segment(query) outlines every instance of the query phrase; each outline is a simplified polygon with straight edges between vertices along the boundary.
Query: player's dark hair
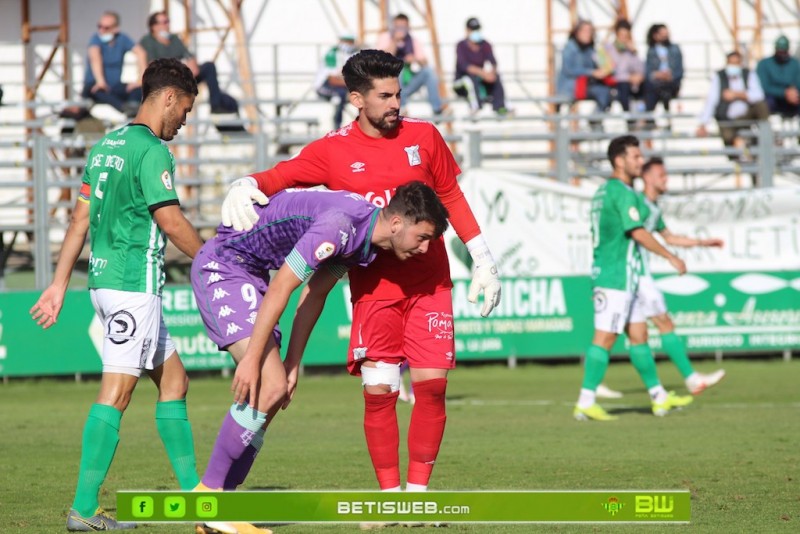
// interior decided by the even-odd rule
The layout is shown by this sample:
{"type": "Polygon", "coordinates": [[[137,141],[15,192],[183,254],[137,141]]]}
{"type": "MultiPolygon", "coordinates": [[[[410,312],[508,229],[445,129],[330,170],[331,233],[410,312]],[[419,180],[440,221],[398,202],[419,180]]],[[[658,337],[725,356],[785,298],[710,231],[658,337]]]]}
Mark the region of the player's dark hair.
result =
{"type": "Polygon", "coordinates": [[[142,101],[145,101],[151,95],[157,94],[167,88],[171,87],[187,95],[197,96],[198,92],[197,84],[191,70],[179,60],[174,58],[162,58],[153,61],[149,64],[144,73],[142,79],[142,101]]]}
{"type": "Polygon", "coordinates": [[[618,156],[623,155],[627,152],[628,147],[639,147],[640,145],[637,137],[630,135],[625,135],[613,139],[608,146],[607,155],[609,162],[611,163],[612,169],[615,168],[615,160],[618,156]]]}
{"type": "Polygon", "coordinates": [[[448,226],[448,220],[449,214],[434,190],[427,185],[420,181],[413,181],[397,188],[385,210],[388,215],[399,215],[416,224],[423,221],[431,223],[434,227],[434,237],[438,238],[444,233],[448,226]]]}
{"type": "Polygon", "coordinates": [[[742,55],[739,51],[735,50],[726,54],[726,59],[729,60],[733,57],[737,57],[741,60],[742,59],[742,55]]]}
{"type": "Polygon", "coordinates": [[[403,20],[408,23],[409,21],[409,17],[403,13],[399,13],[392,19],[396,21],[399,20],[403,20]]]}
{"type": "Polygon", "coordinates": [[[642,168],[642,175],[646,174],[649,170],[651,168],[655,166],[664,166],[664,160],[660,157],[654,156],[647,160],[644,164],[642,168]]]}
{"type": "Polygon", "coordinates": [[[382,50],[367,49],[360,52],[350,57],[345,64],[342,70],[343,75],[348,91],[365,94],[373,88],[373,80],[379,79],[398,78],[404,66],[404,61],[382,50]]]}

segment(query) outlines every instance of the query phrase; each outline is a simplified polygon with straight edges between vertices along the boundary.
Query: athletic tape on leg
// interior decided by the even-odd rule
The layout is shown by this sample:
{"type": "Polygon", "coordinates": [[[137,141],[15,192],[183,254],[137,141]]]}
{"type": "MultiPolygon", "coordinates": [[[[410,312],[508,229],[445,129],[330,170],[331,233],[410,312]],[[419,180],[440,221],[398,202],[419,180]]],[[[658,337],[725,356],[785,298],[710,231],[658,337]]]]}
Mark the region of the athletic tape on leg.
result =
{"type": "Polygon", "coordinates": [[[401,377],[399,365],[378,361],[374,367],[361,366],[362,382],[362,386],[371,386],[386,385],[390,386],[391,393],[399,390],[401,377]]]}

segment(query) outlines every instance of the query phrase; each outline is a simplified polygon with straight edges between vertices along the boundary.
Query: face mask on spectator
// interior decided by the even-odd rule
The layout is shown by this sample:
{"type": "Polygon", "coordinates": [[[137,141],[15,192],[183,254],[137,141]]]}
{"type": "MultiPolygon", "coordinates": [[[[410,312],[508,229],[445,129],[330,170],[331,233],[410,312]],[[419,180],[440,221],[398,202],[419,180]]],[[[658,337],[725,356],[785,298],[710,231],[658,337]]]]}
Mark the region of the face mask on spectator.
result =
{"type": "Polygon", "coordinates": [[[108,43],[114,39],[115,35],[116,34],[110,33],[106,34],[98,34],[100,40],[105,43],[108,43]]]}
{"type": "Polygon", "coordinates": [[[392,34],[397,38],[405,38],[408,34],[408,28],[403,26],[395,26],[397,27],[393,27],[392,34]]]}
{"type": "Polygon", "coordinates": [[[788,62],[790,57],[788,51],[776,51],[775,54],[775,58],[778,63],[783,64],[787,63],[788,62]]]}
{"type": "Polygon", "coordinates": [[[479,43],[483,41],[483,38],[481,32],[477,30],[474,30],[469,33],[469,40],[475,43],[479,43]]]}
{"type": "Polygon", "coordinates": [[[166,30],[161,30],[158,32],[158,36],[163,39],[168,39],[170,36],[170,32],[166,30]]]}
{"type": "Polygon", "coordinates": [[[742,68],[738,65],[728,65],[725,67],[725,71],[728,77],[741,77],[742,73],[742,68]]]}
{"type": "Polygon", "coordinates": [[[350,43],[339,43],[339,48],[343,53],[348,54],[352,54],[356,49],[355,45],[350,43]]]}

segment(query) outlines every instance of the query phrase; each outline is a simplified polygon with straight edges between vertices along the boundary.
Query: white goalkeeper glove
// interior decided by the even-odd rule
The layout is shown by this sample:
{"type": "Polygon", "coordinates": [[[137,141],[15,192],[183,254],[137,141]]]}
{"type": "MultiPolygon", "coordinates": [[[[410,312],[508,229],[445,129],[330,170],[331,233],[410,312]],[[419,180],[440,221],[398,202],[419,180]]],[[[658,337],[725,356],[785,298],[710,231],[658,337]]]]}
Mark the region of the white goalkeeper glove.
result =
{"type": "Polygon", "coordinates": [[[483,236],[479,235],[465,243],[475,265],[475,269],[468,293],[468,300],[473,303],[477,302],[480,291],[484,292],[484,301],[481,310],[481,316],[487,317],[495,307],[499,304],[501,296],[501,286],[496,265],[483,236]]]}
{"type": "Polygon", "coordinates": [[[233,181],[227,195],[223,201],[221,211],[223,226],[231,226],[238,231],[250,231],[259,217],[253,206],[254,201],[260,205],[267,205],[269,201],[266,195],[258,189],[256,180],[251,175],[233,181]]]}

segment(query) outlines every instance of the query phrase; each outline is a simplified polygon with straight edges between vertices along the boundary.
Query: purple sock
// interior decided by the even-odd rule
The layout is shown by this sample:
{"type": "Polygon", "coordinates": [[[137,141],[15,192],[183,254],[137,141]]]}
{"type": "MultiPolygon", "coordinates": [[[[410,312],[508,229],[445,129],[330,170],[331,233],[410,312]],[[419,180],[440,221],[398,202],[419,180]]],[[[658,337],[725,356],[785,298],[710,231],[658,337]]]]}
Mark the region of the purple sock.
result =
{"type": "Polygon", "coordinates": [[[222,488],[232,464],[241,457],[250,444],[254,433],[246,429],[234,420],[233,416],[228,412],[224,419],[218,435],[202,481],[205,486],[212,489],[222,488]]]}
{"type": "Polygon", "coordinates": [[[251,445],[249,445],[241,456],[233,462],[225,479],[223,487],[224,491],[232,491],[242,484],[249,473],[251,469],[258,452],[256,448],[251,445]]]}

